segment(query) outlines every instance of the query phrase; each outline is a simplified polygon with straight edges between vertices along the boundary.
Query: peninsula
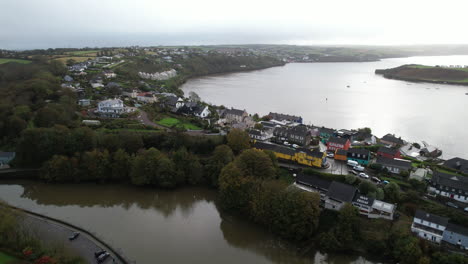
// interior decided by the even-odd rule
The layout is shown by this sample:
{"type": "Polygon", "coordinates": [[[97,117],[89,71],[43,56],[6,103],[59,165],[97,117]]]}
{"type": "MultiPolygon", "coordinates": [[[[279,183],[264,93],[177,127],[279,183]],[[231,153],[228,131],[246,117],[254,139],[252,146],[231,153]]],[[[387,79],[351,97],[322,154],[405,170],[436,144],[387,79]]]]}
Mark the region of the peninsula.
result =
{"type": "Polygon", "coordinates": [[[468,67],[466,66],[455,65],[445,66],[438,65],[436,66],[430,66],[414,64],[410,64],[408,65],[403,65],[395,68],[385,69],[378,69],[374,72],[377,74],[380,74],[389,79],[395,79],[414,82],[424,82],[437,83],[461,85],[468,85],[468,67]]]}

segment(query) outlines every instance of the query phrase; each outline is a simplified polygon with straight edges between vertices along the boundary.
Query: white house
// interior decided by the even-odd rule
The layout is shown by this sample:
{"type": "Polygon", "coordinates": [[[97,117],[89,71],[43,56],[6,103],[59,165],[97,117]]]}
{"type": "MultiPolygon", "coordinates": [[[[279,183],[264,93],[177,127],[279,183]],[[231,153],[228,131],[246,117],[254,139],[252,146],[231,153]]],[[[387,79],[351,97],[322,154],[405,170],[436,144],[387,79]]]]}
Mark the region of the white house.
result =
{"type": "Polygon", "coordinates": [[[150,92],[143,92],[145,93],[141,93],[137,94],[136,98],[137,100],[138,101],[146,103],[153,103],[158,101],[157,97],[152,93],[150,92]]]}
{"type": "Polygon", "coordinates": [[[421,238],[440,244],[443,237],[444,232],[447,227],[448,222],[449,218],[441,217],[436,215],[430,214],[426,212],[421,210],[417,210],[415,214],[411,228],[411,231],[416,234],[421,238]]]}
{"type": "Polygon", "coordinates": [[[124,113],[131,112],[129,111],[131,110],[124,106],[123,101],[119,99],[107,99],[109,100],[102,101],[98,103],[98,107],[97,112],[98,113],[104,116],[115,117],[117,117],[124,113]]]}
{"type": "Polygon", "coordinates": [[[195,116],[202,118],[204,118],[208,117],[211,113],[211,112],[208,107],[208,106],[203,107],[205,108],[199,108],[202,110],[195,112],[195,116]]]}
{"type": "Polygon", "coordinates": [[[116,76],[116,74],[112,71],[104,71],[103,74],[106,78],[115,78],[116,76]]]}

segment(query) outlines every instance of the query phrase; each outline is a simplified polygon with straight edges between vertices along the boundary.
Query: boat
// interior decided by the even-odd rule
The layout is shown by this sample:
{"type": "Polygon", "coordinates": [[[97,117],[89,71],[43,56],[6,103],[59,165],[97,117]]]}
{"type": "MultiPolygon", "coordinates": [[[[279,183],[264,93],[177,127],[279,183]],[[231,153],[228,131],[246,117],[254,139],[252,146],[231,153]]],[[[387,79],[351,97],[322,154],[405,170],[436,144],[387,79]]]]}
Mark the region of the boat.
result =
{"type": "Polygon", "coordinates": [[[347,85],[347,88],[350,88],[350,85],[347,85]]]}

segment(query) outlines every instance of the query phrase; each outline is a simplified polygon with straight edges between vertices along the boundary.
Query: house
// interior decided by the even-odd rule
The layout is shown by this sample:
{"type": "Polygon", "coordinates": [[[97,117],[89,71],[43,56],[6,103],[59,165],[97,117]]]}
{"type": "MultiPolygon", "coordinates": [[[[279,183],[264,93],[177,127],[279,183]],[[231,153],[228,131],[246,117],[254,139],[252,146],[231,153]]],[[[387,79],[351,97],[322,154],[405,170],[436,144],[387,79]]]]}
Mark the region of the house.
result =
{"type": "Polygon", "coordinates": [[[461,173],[468,174],[468,160],[457,157],[445,161],[443,164],[443,166],[460,171],[461,173]]]}
{"type": "Polygon", "coordinates": [[[336,132],[337,136],[341,138],[345,138],[351,140],[353,137],[357,132],[358,131],[353,131],[345,129],[341,129],[336,132]]]}
{"type": "Polygon", "coordinates": [[[332,136],[333,137],[330,137],[326,145],[327,145],[327,150],[331,152],[333,152],[338,149],[342,149],[347,150],[350,148],[351,143],[349,139],[345,138],[341,138],[332,136]]]}
{"type": "Polygon", "coordinates": [[[401,158],[401,154],[399,150],[394,148],[391,148],[383,146],[377,150],[377,156],[386,157],[386,158],[395,159],[399,159],[401,158]]]}
{"type": "Polygon", "coordinates": [[[381,218],[389,220],[393,220],[394,214],[396,210],[396,206],[394,204],[388,203],[378,200],[374,200],[373,204],[372,205],[372,210],[367,217],[372,218],[381,218]]]}
{"type": "Polygon", "coordinates": [[[335,152],[334,159],[336,160],[347,161],[347,150],[341,149],[337,149],[335,152]]]}
{"type": "Polygon", "coordinates": [[[346,203],[352,203],[352,202],[357,190],[356,188],[350,185],[339,182],[333,181],[330,185],[329,189],[326,195],[325,203],[324,207],[327,209],[339,211],[346,203]]]}
{"type": "Polygon", "coordinates": [[[302,124],[303,120],[302,117],[298,116],[290,115],[285,114],[277,113],[270,112],[267,116],[271,119],[282,121],[284,121],[298,123],[302,124]]]}
{"type": "Polygon", "coordinates": [[[103,73],[103,74],[105,77],[106,78],[115,78],[116,76],[116,75],[113,71],[107,70],[106,69],[103,73]]]}
{"type": "Polygon", "coordinates": [[[65,75],[63,79],[65,82],[73,82],[73,78],[71,76],[67,75],[65,75]]]}
{"type": "Polygon", "coordinates": [[[244,121],[244,117],[245,119],[248,115],[248,114],[245,110],[241,110],[232,108],[230,109],[225,109],[224,113],[224,117],[227,121],[229,123],[239,123],[244,121]]]}
{"type": "Polygon", "coordinates": [[[372,206],[374,202],[374,198],[368,197],[364,195],[357,193],[353,199],[352,201],[353,207],[354,205],[357,209],[358,208],[360,214],[367,215],[368,215],[373,211],[372,206]]]}
{"type": "Polygon", "coordinates": [[[101,122],[98,120],[84,120],[83,119],[82,124],[89,126],[97,126],[101,125],[101,122]]]}
{"type": "Polygon", "coordinates": [[[409,179],[415,179],[419,181],[424,181],[422,180],[426,179],[428,173],[428,169],[421,168],[417,168],[416,171],[410,173],[409,179]]]}
{"type": "Polygon", "coordinates": [[[351,138],[352,144],[358,145],[357,144],[371,145],[375,145],[377,142],[377,140],[375,136],[368,132],[364,131],[358,131],[357,133],[353,134],[351,138]]]}
{"type": "Polygon", "coordinates": [[[125,91],[122,92],[122,95],[125,96],[132,98],[137,98],[137,95],[141,93],[139,90],[133,89],[131,92],[125,91]]]}
{"type": "Polygon", "coordinates": [[[405,171],[409,173],[410,172],[412,168],[411,161],[400,159],[395,159],[379,156],[376,160],[375,164],[380,164],[382,167],[387,169],[390,173],[399,174],[405,171]]]}
{"type": "Polygon", "coordinates": [[[91,84],[92,88],[96,89],[99,88],[103,87],[105,86],[101,83],[97,82],[92,82],[91,84]]]}
{"type": "Polygon", "coordinates": [[[432,176],[430,180],[429,192],[433,192],[433,193],[459,201],[459,202],[468,203],[468,177],[461,176],[435,171],[432,176]]]}
{"type": "Polygon", "coordinates": [[[388,145],[394,147],[401,146],[405,144],[403,140],[401,138],[397,138],[393,135],[392,134],[388,134],[381,138],[380,142],[383,144],[388,145]]]}
{"type": "Polygon", "coordinates": [[[253,146],[255,148],[261,150],[268,150],[273,152],[277,158],[282,160],[295,162],[299,164],[308,166],[320,168],[326,166],[326,153],[321,151],[317,149],[311,150],[304,148],[300,148],[296,149],[280,145],[256,141],[253,146]]]}
{"type": "Polygon", "coordinates": [[[448,222],[449,218],[442,217],[435,215],[431,214],[421,210],[416,210],[415,214],[411,228],[411,231],[416,234],[421,238],[440,244],[442,240],[444,231],[447,227],[448,222]]]}
{"type": "Polygon", "coordinates": [[[96,112],[101,115],[103,116],[110,117],[119,117],[121,114],[126,113],[130,111],[127,107],[125,107],[122,100],[118,99],[107,99],[109,100],[105,100],[98,103],[98,108],[96,112]]]}
{"type": "Polygon", "coordinates": [[[208,106],[204,106],[198,105],[195,110],[194,113],[195,116],[202,118],[207,118],[211,113],[208,106]]]}
{"type": "Polygon", "coordinates": [[[371,155],[370,151],[366,149],[360,148],[349,148],[347,152],[347,160],[353,160],[357,162],[362,165],[368,165],[370,161],[371,155]]]}
{"type": "Polygon", "coordinates": [[[442,151],[437,148],[437,147],[430,145],[423,141],[424,146],[421,149],[419,153],[421,156],[434,158],[439,156],[442,155],[442,151]]]}
{"type": "Polygon", "coordinates": [[[326,194],[328,191],[332,182],[332,181],[327,180],[316,176],[308,175],[301,173],[299,173],[296,177],[296,183],[299,187],[303,185],[309,188],[313,191],[319,193],[321,198],[321,202],[324,202],[326,194]]]}
{"type": "Polygon", "coordinates": [[[306,146],[310,144],[311,138],[308,128],[304,125],[297,125],[299,126],[289,127],[276,127],[273,131],[273,135],[278,139],[282,141],[286,141],[293,144],[297,144],[302,146],[306,146]]]}
{"type": "Polygon", "coordinates": [[[270,132],[265,131],[256,129],[250,129],[248,133],[249,133],[249,137],[253,140],[265,141],[269,139],[274,135],[270,132]]]}
{"type": "Polygon", "coordinates": [[[15,158],[16,154],[15,152],[4,152],[0,151],[0,166],[2,166],[9,165],[11,161],[15,158]]]}
{"type": "Polygon", "coordinates": [[[149,103],[153,103],[158,101],[157,97],[151,92],[145,92],[141,93],[138,93],[136,96],[136,100],[140,102],[149,103]]]}
{"type": "Polygon", "coordinates": [[[89,106],[91,104],[91,100],[89,99],[81,99],[78,101],[78,105],[85,107],[83,106],[89,106]]]}
{"type": "Polygon", "coordinates": [[[335,136],[335,130],[333,129],[323,127],[319,129],[320,136],[322,143],[326,144],[329,138],[333,136],[335,136]]]}
{"type": "Polygon", "coordinates": [[[444,232],[443,233],[443,237],[442,239],[443,241],[462,248],[463,249],[468,249],[468,229],[464,227],[450,223],[448,223],[446,228],[444,232]]]}

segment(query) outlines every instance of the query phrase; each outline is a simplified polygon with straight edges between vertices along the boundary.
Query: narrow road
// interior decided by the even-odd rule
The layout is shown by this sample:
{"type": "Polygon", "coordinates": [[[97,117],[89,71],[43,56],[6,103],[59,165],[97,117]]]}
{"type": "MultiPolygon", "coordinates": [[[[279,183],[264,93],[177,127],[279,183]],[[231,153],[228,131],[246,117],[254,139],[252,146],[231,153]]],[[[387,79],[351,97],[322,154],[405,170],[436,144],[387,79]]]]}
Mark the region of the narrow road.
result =
{"type": "Polygon", "coordinates": [[[154,127],[168,131],[171,131],[171,129],[161,125],[157,124],[153,122],[148,118],[148,114],[140,109],[139,111],[139,115],[136,117],[139,121],[145,125],[154,127]]]}
{"type": "Polygon", "coordinates": [[[8,206],[23,213],[22,225],[25,230],[32,233],[44,243],[47,245],[56,246],[83,258],[88,263],[92,264],[97,263],[94,253],[101,250],[105,250],[111,255],[103,263],[121,263],[126,264],[130,263],[127,259],[123,257],[121,253],[117,252],[106,244],[87,231],[80,228],[56,219],[18,208],[10,206],[8,206]],[[74,240],[70,242],[69,237],[75,232],[79,232],[81,234],[74,240]]]}

